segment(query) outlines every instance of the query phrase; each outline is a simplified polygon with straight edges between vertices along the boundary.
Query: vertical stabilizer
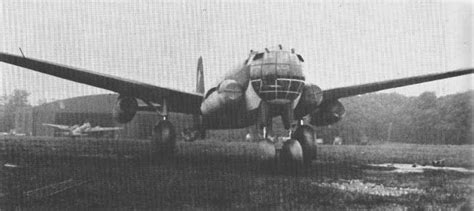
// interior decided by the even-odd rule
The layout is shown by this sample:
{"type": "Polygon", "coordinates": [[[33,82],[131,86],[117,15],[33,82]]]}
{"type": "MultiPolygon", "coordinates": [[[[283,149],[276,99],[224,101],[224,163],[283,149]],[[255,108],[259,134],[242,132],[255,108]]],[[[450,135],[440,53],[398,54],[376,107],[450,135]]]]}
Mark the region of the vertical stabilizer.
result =
{"type": "Polygon", "coordinates": [[[202,57],[199,57],[197,66],[196,83],[196,90],[194,90],[198,93],[204,94],[205,90],[204,85],[204,79],[203,68],[203,64],[202,57]]]}
{"type": "MultiPolygon", "coordinates": [[[[205,90],[204,83],[203,64],[203,62],[202,57],[199,57],[197,66],[196,81],[196,89],[195,91],[204,95],[205,90]]],[[[192,116],[194,117],[193,118],[194,126],[193,124],[194,130],[198,132],[193,139],[199,138],[204,139],[206,135],[206,131],[203,125],[202,124],[202,119],[201,115],[197,114],[196,114],[192,116]]]]}

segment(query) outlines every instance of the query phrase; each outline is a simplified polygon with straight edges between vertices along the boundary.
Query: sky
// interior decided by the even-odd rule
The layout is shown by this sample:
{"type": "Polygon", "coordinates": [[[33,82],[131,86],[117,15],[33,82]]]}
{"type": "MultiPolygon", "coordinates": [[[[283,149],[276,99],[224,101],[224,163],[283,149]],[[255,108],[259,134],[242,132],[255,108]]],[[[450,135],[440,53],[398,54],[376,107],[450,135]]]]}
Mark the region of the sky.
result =
{"type": "MultiPolygon", "coordinates": [[[[246,59],[251,49],[259,50],[280,44],[286,47],[295,49],[305,60],[304,68],[307,81],[325,89],[418,75],[441,72],[473,66],[472,46],[473,4],[467,1],[428,1],[424,0],[384,1],[374,0],[354,1],[180,1],[34,1],[2,0],[0,4],[0,51],[20,55],[19,46],[27,57],[40,59],[140,81],[154,85],[188,91],[193,91],[195,84],[197,58],[203,55],[206,90],[220,81],[227,71],[246,59]]],[[[6,64],[0,62],[0,95],[10,94],[15,89],[24,89],[31,93],[30,102],[35,105],[40,101],[111,92],[6,64]]],[[[465,91],[472,88],[472,75],[387,90],[415,97],[425,91],[434,91],[439,96],[465,91]]]]}

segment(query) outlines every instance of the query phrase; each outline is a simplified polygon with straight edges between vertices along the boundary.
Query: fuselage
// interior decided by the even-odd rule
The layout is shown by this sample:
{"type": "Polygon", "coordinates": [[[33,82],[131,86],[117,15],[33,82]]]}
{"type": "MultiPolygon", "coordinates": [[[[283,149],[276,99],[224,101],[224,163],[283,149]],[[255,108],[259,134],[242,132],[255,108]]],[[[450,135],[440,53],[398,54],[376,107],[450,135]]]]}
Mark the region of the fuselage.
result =
{"type": "Polygon", "coordinates": [[[70,133],[71,136],[81,136],[86,134],[83,134],[83,132],[90,129],[91,128],[91,124],[88,122],[84,123],[83,125],[79,126],[78,126],[71,128],[70,133]]]}
{"type": "Polygon", "coordinates": [[[255,123],[257,111],[263,102],[268,105],[273,107],[271,116],[278,116],[282,110],[281,107],[289,106],[294,109],[296,106],[301,96],[305,82],[302,65],[303,61],[302,57],[295,53],[294,49],[288,50],[280,46],[262,51],[251,51],[248,59],[233,71],[229,72],[219,84],[208,91],[204,100],[201,106],[201,111],[205,119],[208,119],[206,127],[219,129],[241,127],[245,127],[255,123]]]}

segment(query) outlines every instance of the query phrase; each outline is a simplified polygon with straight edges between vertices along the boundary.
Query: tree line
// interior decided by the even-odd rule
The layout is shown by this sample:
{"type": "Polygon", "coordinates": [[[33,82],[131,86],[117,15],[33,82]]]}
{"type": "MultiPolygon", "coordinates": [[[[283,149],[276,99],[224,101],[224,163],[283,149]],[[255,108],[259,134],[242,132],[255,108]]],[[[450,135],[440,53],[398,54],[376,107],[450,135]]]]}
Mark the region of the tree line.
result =
{"type": "Polygon", "coordinates": [[[27,91],[23,90],[15,89],[12,94],[3,96],[0,97],[0,131],[9,131],[15,128],[15,114],[20,110],[31,106],[28,101],[28,96],[30,95],[27,91]]]}
{"type": "Polygon", "coordinates": [[[346,116],[339,122],[332,126],[316,128],[319,137],[329,138],[336,136],[341,136],[346,143],[360,143],[366,140],[370,142],[398,142],[428,144],[473,144],[473,118],[472,107],[474,104],[474,91],[467,91],[467,92],[438,97],[434,92],[425,92],[416,97],[409,97],[394,93],[376,93],[341,99],[346,109],[346,116]]]}

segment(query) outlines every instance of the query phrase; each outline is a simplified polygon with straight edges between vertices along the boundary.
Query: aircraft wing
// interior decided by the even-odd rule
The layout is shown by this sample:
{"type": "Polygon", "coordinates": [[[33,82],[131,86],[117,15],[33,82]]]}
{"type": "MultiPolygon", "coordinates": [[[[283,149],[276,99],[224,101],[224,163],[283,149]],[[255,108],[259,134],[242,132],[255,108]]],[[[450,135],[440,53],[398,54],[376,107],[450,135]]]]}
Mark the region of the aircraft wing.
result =
{"type": "Polygon", "coordinates": [[[175,112],[191,114],[200,114],[200,105],[203,98],[203,94],[186,92],[152,85],[132,80],[86,70],[45,61],[18,56],[0,52],[0,61],[58,77],[77,82],[116,92],[122,95],[129,96],[141,99],[145,101],[161,104],[163,99],[166,98],[168,105],[168,111],[175,112]]]}
{"type": "Polygon", "coordinates": [[[89,133],[99,132],[110,131],[114,131],[124,129],[120,127],[101,127],[97,126],[95,127],[94,127],[84,131],[82,132],[89,133]]]}
{"type": "Polygon", "coordinates": [[[335,100],[341,98],[353,96],[382,90],[387,89],[399,87],[436,80],[470,74],[474,73],[474,68],[468,68],[466,69],[461,69],[453,71],[441,73],[430,74],[418,76],[404,78],[384,81],[358,85],[336,88],[325,90],[323,92],[323,100],[335,100]]]}
{"type": "Polygon", "coordinates": [[[66,125],[61,125],[53,124],[43,123],[42,125],[51,127],[56,128],[62,130],[70,130],[70,126],[66,125]]]}

